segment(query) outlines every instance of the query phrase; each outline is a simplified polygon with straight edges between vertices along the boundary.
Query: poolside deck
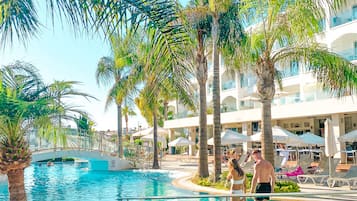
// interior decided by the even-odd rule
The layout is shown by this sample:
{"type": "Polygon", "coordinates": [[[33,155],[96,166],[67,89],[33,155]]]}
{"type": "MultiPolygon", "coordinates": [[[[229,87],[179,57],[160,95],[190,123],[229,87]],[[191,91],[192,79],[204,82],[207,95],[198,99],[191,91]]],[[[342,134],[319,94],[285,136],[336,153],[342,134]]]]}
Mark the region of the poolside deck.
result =
{"type": "MultiPolygon", "coordinates": [[[[194,184],[190,181],[190,177],[197,172],[198,164],[198,158],[185,155],[167,155],[162,158],[161,164],[161,168],[167,170],[183,171],[187,173],[184,177],[176,179],[173,184],[181,188],[186,189],[214,194],[228,194],[230,191],[219,190],[206,187],[199,186],[194,184]]],[[[315,193],[320,196],[315,196],[314,198],[308,197],[305,198],[301,197],[292,198],[290,197],[284,197],[274,198],[274,200],[283,200],[306,201],[310,200],[315,201],[330,200],[349,201],[353,201],[357,200],[357,190],[351,190],[346,186],[330,188],[326,186],[316,186],[312,184],[299,184],[301,192],[308,193],[315,193]],[[346,191],[354,193],[350,194],[342,195],[341,194],[335,195],[326,195],[326,192],[332,192],[335,191],[346,191]]],[[[351,164],[339,164],[336,171],[346,171],[350,168],[351,164]]],[[[213,156],[209,156],[209,169],[212,170],[213,168],[212,159],[213,161],[213,156]]],[[[290,166],[296,165],[296,162],[292,161],[288,161],[290,166]]]]}

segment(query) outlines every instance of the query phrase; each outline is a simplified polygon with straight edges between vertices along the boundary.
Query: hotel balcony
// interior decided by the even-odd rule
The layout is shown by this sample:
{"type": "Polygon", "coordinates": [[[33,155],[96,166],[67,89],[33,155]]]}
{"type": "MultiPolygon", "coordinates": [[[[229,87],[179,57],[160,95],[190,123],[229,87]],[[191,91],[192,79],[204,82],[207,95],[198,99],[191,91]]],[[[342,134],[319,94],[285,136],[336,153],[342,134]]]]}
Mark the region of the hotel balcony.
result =
{"type": "Polygon", "coordinates": [[[344,58],[350,61],[353,61],[357,60],[357,49],[353,48],[350,49],[342,50],[343,51],[335,52],[344,58]]]}
{"type": "Polygon", "coordinates": [[[330,23],[330,27],[332,28],[338,26],[351,22],[355,20],[357,20],[357,16],[356,15],[357,13],[353,14],[352,10],[350,10],[350,12],[347,11],[341,14],[339,14],[335,16],[331,17],[330,23]]]}
{"type": "MultiPolygon", "coordinates": [[[[357,104],[355,104],[356,96],[347,96],[339,99],[337,98],[329,98],[321,99],[314,101],[291,103],[287,103],[284,105],[272,105],[272,119],[274,120],[292,118],[298,118],[316,116],[324,116],[329,114],[342,113],[349,113],[353,111],[356,112],[357,110],[357,104]]],[[[261,108],[250,108],[252,109],[239,110],[232,112],[226,112],[221,114],[221,123],[226,124],[247,122],[260,121],[261,119],[261,108]]],[[[194,117],[189,117],[185,118],[166,121],[164,127],[167,128],[176,128],[199,127],[199,120],[198,115],[194,117]]],[[[213,115],[207,115],[207,124],[212,126],[213,122],[213,115]]]]}

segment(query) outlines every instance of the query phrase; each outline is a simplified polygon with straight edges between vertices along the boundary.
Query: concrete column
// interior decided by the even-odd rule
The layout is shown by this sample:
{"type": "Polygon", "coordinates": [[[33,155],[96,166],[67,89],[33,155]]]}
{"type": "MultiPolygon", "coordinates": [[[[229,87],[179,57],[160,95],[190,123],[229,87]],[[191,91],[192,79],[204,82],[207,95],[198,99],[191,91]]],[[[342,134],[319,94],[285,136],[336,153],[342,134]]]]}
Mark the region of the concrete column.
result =
{"type": "MultiPolygon", "coordinates": [[[[169,142],[173,141],[175,138],[175,133],[174,129],[169,129],[168,138],[169,136],[169,142]]],[[[176,154],[172,152],[174,151],[173,150],[169,145],[169,153],[172,154],[176,154]]]]}
{"type": "MultiPolygon", "coordinates": [[[[196,128],[194,127],[192,128],[190,128],[189,131],[189,135],[188,139],[191,141],[196,143],[196,128]]],[[[195,156],[196,152],[196,144],[192,145],[189,145],[189,155],[191,156],[195,156]]]]}
{"type": "Polygon", "coordinates": [[[306,64],[301,62],[299,66],[299,81],[300,79],[299,88],[299,97],[300,101],[305,102],[305,92],[304,94],[305,79],[304,70],[306,66],[305,66],[306,64]]]}
{"type": "MultiPolygon", "coordinates": [[[[242,123],[242,134],[248,136],[252,135],[253,134],[252,127],[252,122],[246,122],[242,123]]],[[[244,142],[243,145],[243,152],[245,153],[250,149],[252,149],[252,143],[250,142],[244,142]]]]}
{"type": "Polygon", "coordinates": [[[346,161],[346,154],[341,154],[341,150],[346,150],[345,143],[340,143],[340,140],[339,142],[338,137],[343,136],[341,135],[345,134],[345,120],[343,115],[337,114],[333,114],[332,116],[331,114],[332,125],[332,129],[336,139],[338,153],[336,154],[335,155],[336,158],[341,158],[341,162],[346,161]]]}
{"type": "Polygon", "coordinates": [[[174,129],[169,129],[169,142],[175,140],[175,133],[174,129]]]}
{"type": "Polygon", "coordinates": [[[338,153],[336,154],[335,155],[336,158],[341,158],[341,162],[347,161],[346,160],[346,154],[341,154],[340,150],[341,151],[346,150],[345,143],[340,143],[340,140],[339,142],[338,137],[343,136],[341,135],[345,134],[345,129],[344,116],[340,114],[332,114],[331,117],[333,130],[336,140],[338,153]]]}

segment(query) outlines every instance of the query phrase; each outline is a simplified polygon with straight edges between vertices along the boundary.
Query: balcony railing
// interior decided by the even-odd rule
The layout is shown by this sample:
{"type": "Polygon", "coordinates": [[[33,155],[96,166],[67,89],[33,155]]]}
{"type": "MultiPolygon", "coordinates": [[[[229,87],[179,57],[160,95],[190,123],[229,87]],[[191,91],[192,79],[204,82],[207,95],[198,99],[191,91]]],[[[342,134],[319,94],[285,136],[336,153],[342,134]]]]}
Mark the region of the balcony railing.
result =
{"type": "Polygon", "coordinates": [[[336,51],[337,54],[350,61],[357,60],[357,50],[353,48],[344,50],[338,51],[336,51]]]}
{"type": "Polygon", "coordinates": [[[350,15],[342,16],[335,16],[331,18],[331,28],[353,21],[357,19],[355,15],[354,17],[351,13],[350,15]]]}
{"type": "Polygon", "coordinates": [[[224,82],[222,85],[222,90],[227,90],[231,89],[236,88],[236,84],[234,80],[229,80],[231,81],[224,82]]]}

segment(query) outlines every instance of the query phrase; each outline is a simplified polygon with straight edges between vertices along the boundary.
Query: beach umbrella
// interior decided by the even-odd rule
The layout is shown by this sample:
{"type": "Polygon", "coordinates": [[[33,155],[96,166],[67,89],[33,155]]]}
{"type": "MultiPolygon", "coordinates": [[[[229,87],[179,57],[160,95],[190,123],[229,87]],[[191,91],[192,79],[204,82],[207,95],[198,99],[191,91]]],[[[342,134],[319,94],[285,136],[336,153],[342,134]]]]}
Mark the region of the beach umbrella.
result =
{"type": "Polygon", "coordinates": [[[172,147],[181,146],[185,146],[194,145],[195,143],[191,141],[186,138],[182,137],[180,137],[168,143],[168,145],[172,147]]]}
{"type": "MultiPolygon", "coordinates": [[[[292,133],[289,131],[278,126],[273,126],[272,128],[273,142],[276,143],[282,143],[290,145],[295,145],[295,146],[300,144],[303,143],[302,139],[299,138],[296,134],[292,133]]],[[[262,132],[257,132],[257,133],[251,136],[250,137],[251,141],[256,142],[261,142],[261,138],[262,132]]]]}
{"type": "Polygon", "coordinates": [[[342,142],[357,142],[357,130],[356,130],[349,132],[344,135],[343,135],[338,139],[342,142]]]}
{"type": "Polygon", "coordinates": [[[325,143],[325,139],[322,137],[321,137],[309,132],[308,132],[306,133],[305,133],[299,136],[299,139],[300,137],[304,144],[305,145],[314,145],[323,146],[325,143]]]}
{"type": "Polygon", "coordinates": [[[332,157],[338,152],[337,147],[335,136],[333,131],[332,124],[330,119],[326,119],[325,123],[324,124],[325,143],[325,154],[329,159],[329,177],[333,176],[332,175],[332,157]]]}
{"type": "MultiPolygon", "coordinates": [[[[250,141],[250,138],[247,136],[231,130],[228,129],[222,132],[221,133],[221,145],[227,145],[241,143],[250,141]]],[[[209,145],[214,145],[214,139],[212,138],[210,138],[207,143],[209,145]]]]}

